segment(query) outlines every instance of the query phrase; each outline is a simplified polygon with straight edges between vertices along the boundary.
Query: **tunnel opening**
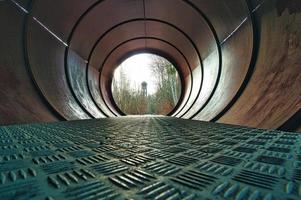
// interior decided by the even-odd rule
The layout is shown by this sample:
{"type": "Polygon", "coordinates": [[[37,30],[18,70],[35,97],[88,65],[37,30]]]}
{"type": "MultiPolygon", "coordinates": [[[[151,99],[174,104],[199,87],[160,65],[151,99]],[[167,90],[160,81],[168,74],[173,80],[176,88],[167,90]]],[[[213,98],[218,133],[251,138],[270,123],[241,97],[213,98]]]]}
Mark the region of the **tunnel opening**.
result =
{"type": "Polygon", "coordinates": [[[138,53],[124,59],[114,71],[111,86],[111,91],[114,103],[125,115],[169,115],[179,103],[182,91],[182,84],[181,78],[177,69],[168,59],[159,55],[151,53],[147,53],[138,53]]]}

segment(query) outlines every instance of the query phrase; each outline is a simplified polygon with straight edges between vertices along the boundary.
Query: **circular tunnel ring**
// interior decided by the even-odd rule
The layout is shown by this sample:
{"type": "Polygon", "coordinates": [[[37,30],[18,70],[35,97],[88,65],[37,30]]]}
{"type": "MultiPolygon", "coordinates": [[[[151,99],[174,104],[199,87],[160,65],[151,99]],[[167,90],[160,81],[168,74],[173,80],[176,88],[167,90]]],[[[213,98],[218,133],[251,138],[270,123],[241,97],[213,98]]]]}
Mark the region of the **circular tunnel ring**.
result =
{"type": "MultiPolygon", "coordinates": [[[[113,49],[110,52],[106,57],[103,63],[102,62],[102,66],[105,66],[105,64],[111,55],[119,48],[128,43],[136,40],[149,39],[153,40],[157,40],[161,42],[165,43],[174,48],[184,59],[191,72],[191,68],[189,63],[187,59],[183,53],[176,47],[172,44],[166,41],[159,38],[151,37],[136,37],[123,42],[118,45],[113,49]]],[[[166,56],[164,52],[160,52],[159,50],[153,50],[153,51],[149,49],[144,49],[145,52],[152,52],[157,54],[170,60],[177,70],[179,72],[180,68],[178,64],[168,55],[166,56]]],[[[141,50],[137,50],[131,51],[122,56],[122,58],[117,60],[123,60],[133,53],[134,52],[143,52],[143,49],[139,49],[141,50]]],[[[179,107],[180,102],[181,104],[182,96],[175,107],[175,108],[179,107]]],[[[181,81],[183,85],[184,79],[181,75],[181,73],[179,73],[179,74],[181,78],[181,81]]],[[[101,80],[101,72],[99,75],[99,85],[102,85],[100,84],[101,80]]],[[[168,115],[171,115],[175,110],[174,108],[168,115]]],[[[112,100],[113,98],[109,91],[110,98],[112,100]]],[[[189,95],[191,94],[191,90],[190,88],[188,96],[189,95]]],[[[113,102],[114,103],[113,106],[116,107],[117,105],[113,102]]],[[[120,110],[117,110],[123,114],[120,110]]],[[[101,92],[101,96],[102,95],[104,94],[101,92]]],[[[192,89],[192,85],[191,83],[191,87],[192,89]]],[[[184,94],[183,90],[182,93],[183,94],[184,94]]],[[[113,68],[112,71],[110,72],[113,72],[113,68]]],[[[101,87],[100,89],[102,91],[101,87]]],[[[182,90],[184,89],[183,87],[182,90]]]]}

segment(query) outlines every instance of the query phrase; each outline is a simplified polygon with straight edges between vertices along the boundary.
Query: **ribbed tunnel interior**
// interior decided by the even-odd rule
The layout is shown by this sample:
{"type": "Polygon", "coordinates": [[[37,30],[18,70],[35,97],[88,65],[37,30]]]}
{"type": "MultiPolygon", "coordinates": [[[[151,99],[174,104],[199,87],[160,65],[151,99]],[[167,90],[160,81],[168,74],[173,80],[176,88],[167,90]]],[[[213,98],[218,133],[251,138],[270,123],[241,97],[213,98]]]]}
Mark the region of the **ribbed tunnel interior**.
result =
{"type": "Polygon", "coordinates": [[[182,78],[183,91],[179,104],[169,115],[180,118],[218,122],[264,128],[299,130],[301,122],[300,115],[301,101],[300,44],[301,6],[299,0],[273,0],[269,1],[259,0],[236,0],[230,3],[225,0],[220,1],[194,0],[104,0],[62,0],[58,1],[48,0],[7,0],[0,2],[1,52],[0,67],[1,73],[0,124],[6,124],[114,117],[123,115],[114,102],[110,89],[113,73],[118,64],[128,56],[141,52],[152,52],[167,58],[176,66],[182,78]]]}
{"type": "Polygon", "coordinates": [[[301,134],[301,107],[301,0],[296,0],[0,0],[0,195],[0,199],[90,200],[103,199],[152,199],[169,200],[173,199],[240,200],[296,200],[301,198],[301,134]],[[114,101],[111,89],[113,73],[120,63],[130,56],[143,52],[159,55],[169,60],[176,68],[180,77],[182,90],[179,102],[168,116],[125,116],[114,101]]]}
{"type": "Polygon", "coordinates": [[[237,0],[230,3],[226,1],[168,0],[163,1],[151,0],[119,1],[115,0],[99,1],[95,0],[55,1],[45,0],[41,1],[9,0],[0,2],[1,16],[1,80],[1,124],[113,117],[123,115],[113,102],[110,86],[114,69],[126,57],[138,52],[152,52],[166,57],[176,65],[182,77],[183,91],[180,103],[171,114],[175,117],[218,122],[264,128],[286,128],[288,123],[295,127],[288,129],[300,130],[300,73],[300,3],[295,0],[291,1],[277,0],[270,1],[256,0],[237,0]]]}

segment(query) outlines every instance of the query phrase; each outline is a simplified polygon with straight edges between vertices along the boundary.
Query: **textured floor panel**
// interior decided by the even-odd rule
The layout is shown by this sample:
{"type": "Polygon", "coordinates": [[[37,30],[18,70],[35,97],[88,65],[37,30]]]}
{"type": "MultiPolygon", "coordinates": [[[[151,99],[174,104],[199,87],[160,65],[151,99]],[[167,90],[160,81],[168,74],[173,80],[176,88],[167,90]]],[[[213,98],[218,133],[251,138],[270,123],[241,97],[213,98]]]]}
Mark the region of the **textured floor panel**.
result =
{"type": "Polygon", "coordinates": [[[264,200],[281,199],[294,200],[301,199],[301,136],[296,133],[263,130],[165,117],[126,117],[122,118],[78,121],[0,127],[0,189],[1,199],[46,199],[50,200],[63,199],[160,199],[203,199],[264,200]]]}

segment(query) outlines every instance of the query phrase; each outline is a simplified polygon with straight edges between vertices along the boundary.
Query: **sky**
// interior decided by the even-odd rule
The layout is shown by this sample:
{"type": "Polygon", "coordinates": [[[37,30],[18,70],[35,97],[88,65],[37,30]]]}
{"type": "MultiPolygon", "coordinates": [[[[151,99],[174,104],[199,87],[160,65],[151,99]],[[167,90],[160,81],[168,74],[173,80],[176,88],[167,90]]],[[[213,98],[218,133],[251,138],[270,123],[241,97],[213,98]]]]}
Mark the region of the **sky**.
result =
{"type": "Polygon", "coordinates": [[[116,69],[114,73],[114,77],[115,77],[117,82],[121,81],[118,75],[120,72],[120,68],[123,68],[123,71],[127,77],[130,82],[131,87],[136,88],[137,86],[140,87],[143,81],[147,82],[147,86],[148,94],[154,94],[156,91],[156,84],[155,77],[152,72],[151,69],[151,61],[152,63],[151,56],[154,56],[153,55],[145,53],[141,53],[130,57],[121,63],[121,65],[116,69]]]}

